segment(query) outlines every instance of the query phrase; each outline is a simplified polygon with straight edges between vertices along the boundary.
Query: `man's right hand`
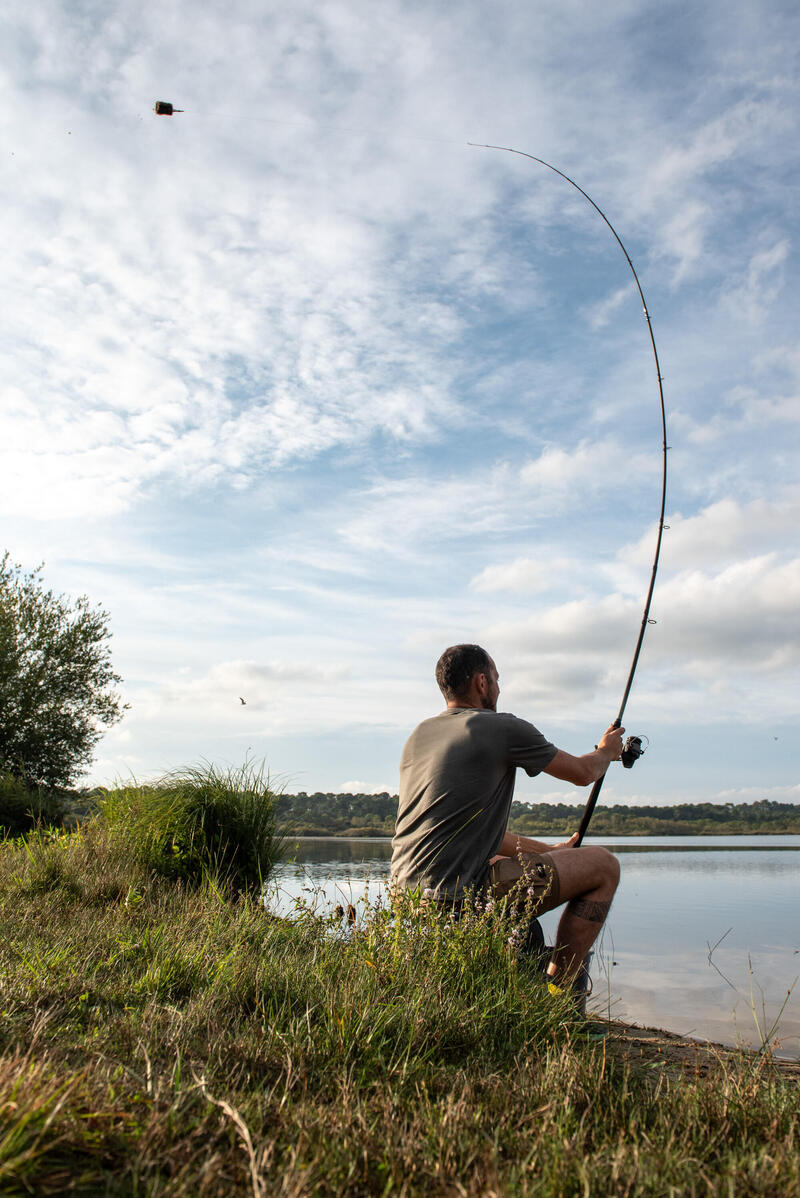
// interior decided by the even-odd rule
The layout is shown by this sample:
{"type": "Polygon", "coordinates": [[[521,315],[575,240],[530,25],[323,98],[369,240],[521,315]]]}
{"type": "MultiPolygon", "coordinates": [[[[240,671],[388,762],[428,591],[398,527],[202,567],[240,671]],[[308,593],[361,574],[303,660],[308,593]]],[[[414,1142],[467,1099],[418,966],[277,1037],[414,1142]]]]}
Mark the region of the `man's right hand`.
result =
{"type": "Polygon", "coordinates": [[[598,744],[597,749],[606,753],[609,755],[610,760],[615,761],[620,760],[623,746],[624,727],[616,727],[613,725],[606,730],[598,744]]]}

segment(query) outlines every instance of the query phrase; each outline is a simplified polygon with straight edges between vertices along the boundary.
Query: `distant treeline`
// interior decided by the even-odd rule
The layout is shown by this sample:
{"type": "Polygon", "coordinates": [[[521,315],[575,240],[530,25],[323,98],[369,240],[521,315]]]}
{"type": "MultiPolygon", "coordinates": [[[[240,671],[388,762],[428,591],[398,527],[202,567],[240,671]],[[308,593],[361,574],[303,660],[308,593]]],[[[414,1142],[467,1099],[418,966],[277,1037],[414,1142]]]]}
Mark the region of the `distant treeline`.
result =
{"type": "Polygon", "coordinates": [[[376,795],[323,793],[309,794],[302,792],[295,795],[281,795],[276,808],[279,826],[287,828],[295,835],[352,835],[393,835],[399,797],[385,792],[376,795]]]}
{"type": "MultiPolygon", "coordinates": [[[[727,835],[748,833],[800,834],[800,805],[761,800],[747,804],[682,804],[671,807],[639,806],[597,806],[591,825],[591,835],[727,835]]],[[[292,835],[393,836],[398,798],[385,792],[376,794],[301,793],[279,797],[277,812],[280,825],[292,835]]],[[[513,801],[508,825],[512,831],[532,836],[566,836],[578,828],[584,804],[533,804],[513,801]]]]}

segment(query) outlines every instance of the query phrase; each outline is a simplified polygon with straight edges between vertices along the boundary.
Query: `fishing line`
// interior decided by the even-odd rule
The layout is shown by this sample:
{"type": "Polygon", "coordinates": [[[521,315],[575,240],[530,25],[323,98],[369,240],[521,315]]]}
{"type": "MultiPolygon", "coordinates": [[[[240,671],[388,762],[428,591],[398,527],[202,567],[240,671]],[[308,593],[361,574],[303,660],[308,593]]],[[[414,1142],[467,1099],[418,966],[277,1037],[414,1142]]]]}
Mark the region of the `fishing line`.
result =
{"type": "MultiPolygon", "coordinates": [[[[254,122],[303,131],[319,130],[328,127],[336,137],[346,133],[361,137],[374,136],[386,141],[386,128],[371,125],[357,126],[343,124],[337,120],[321,120],[315,116],[304,116],[301,121],[267,117],[249,112],[244,114],[238,111],[215,109],[211,110],[197,109],[186,110],[175,107],[172,102],[157,100],[152,109],[156,116],[170,117],[177,114],[185,114],[207,121],[234,121],[238,124],[254,122]]],[[[424,142],[442,145],[464,145],[454,137],[435,137],[430,135],[394,133],[392,140],[402,142],[424,142]]]]}
{"type": "MultiPolygon", "coordinates": [[[[641,284],[631,259],[619,235],[609,219],[595,201],[569,176],[548,162],[531,154],[510,147],[467,142],[469,146],[511,153],[527,158],[551,170],[577,190],[592,206],[603,220],[613,235],[623,254],[633,276],[642,304],[657,375],[663,444],[661,497],[656,544],[650,579],[641,623],[629,672],[617,716],[612,726],[620,727],[632,685],[647,627],[656,621],[650,620],[649,615],[660,555],[664,524],[667,476],[667,446],[666,415],[661,372],[651,319],[641,284]]],[[[590,822],[605,778],[605,773],[594,784],[586,804],[578,832],[577,846],[581,844],[590,822]]],[[[623,764],[630,767],[642,752],[640,737],[629,737],[623,755],[623,764]]]]}

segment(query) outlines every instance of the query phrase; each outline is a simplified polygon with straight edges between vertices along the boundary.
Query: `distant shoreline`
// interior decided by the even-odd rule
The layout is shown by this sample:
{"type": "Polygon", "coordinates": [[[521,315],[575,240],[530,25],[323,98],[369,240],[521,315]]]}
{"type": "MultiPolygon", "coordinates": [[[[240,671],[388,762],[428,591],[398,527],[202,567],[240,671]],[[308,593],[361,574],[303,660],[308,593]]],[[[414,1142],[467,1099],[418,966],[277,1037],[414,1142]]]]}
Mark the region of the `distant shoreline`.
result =
{"type": "MultiPolygon", "coordinates": [[[[738,804],[689,803],[663,807],[619,804],[597,808],[589,833],[590,838],[622,840],[639,837],[710,837],[785,836],[800,835],[800,804],[782,803],[764,799],[754,802],[738,804]]],[[[374,794],[302,792],[295,794],[275,794],[275,816],[280,834],[306,839],[325,838],[390,840],[394,834],[399,796],[385,792],[374,794]]],[[[508,821],[508,831],[539,839],[566,838],[578,827],[584,809],[581,803],[536,803],[513,800],[508,821]]],[[[60,792],[43,812],[44,821],[73,826],[91,818],[97,808],[97,800],[107,792],[60,792]]]]}
{"type": "MultiPolygon", "coordinates": [[[[763,799],[755,802],[736,804],[687,803],[660,807],[649,805],[604,805],[595,811],[589,835],[596,838],[654,836],[677,837],[692,836],[800,835],[800,805],[763,799]]],[[[399,797],[387,792],[378,794],[312,793],[277,795],[276,814],[279,825],[293,830],[292,835],[308,837],[333,836],[339,838],[391,838],[394,833],[399,797]]],[[[578,827],[584,810],[583,803],[534,803],[514,799],[509,812],[508,828],[510,832],[539,839],[556,837],[563,839],[578,827]]]]}
{"type": "MultiPolygon", "coordinates": [[[[601,839],[605,840],[670,837],[677,839],[691,837],[703,838],[768,836],[772,837],[793,836],[800,836],[800,831],[763,831],[756,831],[674,832],[659,831],[655,833],[627,832],[601,833],[595,836],[590,834],[587,839],[601,839]]],[[[309,834],[301,833],[293,833],[291,829],[279,828],[278,834],[295,840],[312,841],[319,841],[332,839],[362,841],[391,841],[393,834],[381,832],[353,834],[336,831],[309,834]]],[[[543,836],[550,837],[557,834],[544,831],[543,836]]]]}

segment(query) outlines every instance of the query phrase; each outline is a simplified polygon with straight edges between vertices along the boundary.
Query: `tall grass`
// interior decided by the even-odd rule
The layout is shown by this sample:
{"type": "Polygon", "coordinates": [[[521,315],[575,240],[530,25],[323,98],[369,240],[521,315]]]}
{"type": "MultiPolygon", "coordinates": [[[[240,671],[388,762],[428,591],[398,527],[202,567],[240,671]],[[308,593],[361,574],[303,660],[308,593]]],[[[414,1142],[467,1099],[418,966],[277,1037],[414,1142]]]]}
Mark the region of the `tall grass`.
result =
{"type": "Polygon", "coordinates": [[[453,923],[413,904],[394,911],[370,909],[353,929],[306,909],[291,920],[277,918],[247,891],[234,902],[207,872],[188,880],[156,874],[144,854],[132,858],[120,837],[100,819],[71,835],[54,839],[42,833],[0,848],[0,1193],[9,1198],[28,1194],[189,1195],[539,1195],[774,1195],[800,1192],[800,1097],[766,1061],[708,1059],[709,1076],[631,1064],[615,1050],[614,1040],[591,1043],[517,956],[507,925],[484,914],[453,923]]]}
{"type": "Polygon", "coordinates": [[[198,883],[210,877],[238,892],[259,893],[271,871],[282,841],[276,831],[274,805],[276,797],[263,766],[247,763],[239,768],[223,770],[210,764],[175,771],[154,784],[119,786],[99,802],[100,813],[113,839],[123,844],[136,861],[163,876],[198,883]]]}

